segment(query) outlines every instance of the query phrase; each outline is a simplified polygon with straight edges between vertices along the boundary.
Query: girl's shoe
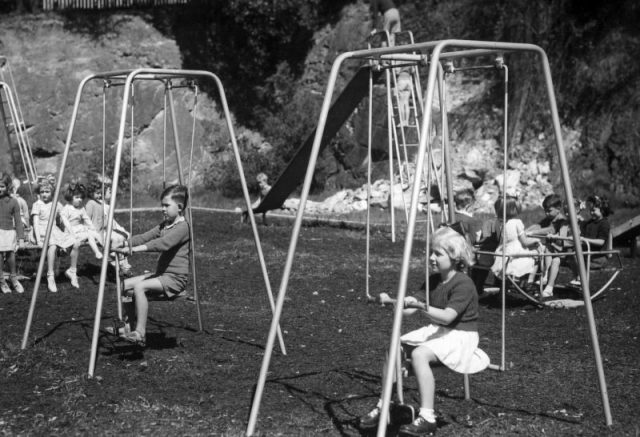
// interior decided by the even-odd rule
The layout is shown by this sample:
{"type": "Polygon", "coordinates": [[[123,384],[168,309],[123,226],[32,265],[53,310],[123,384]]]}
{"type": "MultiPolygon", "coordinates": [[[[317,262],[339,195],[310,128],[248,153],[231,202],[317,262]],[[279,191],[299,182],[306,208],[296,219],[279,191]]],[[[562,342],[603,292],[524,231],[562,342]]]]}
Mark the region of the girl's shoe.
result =
{"type": "Polygon", "coordinates": [[[9,281],[11,282],[11,286],[15,292],[20,293],[20,294],[24,292],[23,286],[20,283],[16,278],[13,278],[9,281]]]}
{"type": "Polygon", "coordinates": [[[95,252],[94,256],[95,256],[96,259],[101,260],[103,258],[103,254],[100,252],[95,252]]]}
{"type": "Polygon", "coordinates": [[[73,287],[77,289],[79,288],[79,285],[77,276],[76,272],[71,270],[72,269],[67,269],[65,272],[65,276],[69,279],[72,286],[73,287]]]}
{"type": "Polygon", "coordinates": [[[53,293],[57,292],[57,287],[55,281],[54,272],[49,272],[51,273],[47,273],[47,284],[49,292],[53,293]]]}
{"type": "Polygon", "coordinates": [[[127,341],[141,347],[145,347],[146,345],[146,341],[145,337],[140,334],[139,332],[134,330],[135,331],[127,332],[129,333],[125,333],[120,337],[127,341]]]}
{"type": "Polygon", "coordinates": [[[11,289],[5,280],[3,279],[0,283],[0,290],[3,294],[7,294],[11,293],[11,289]]]}

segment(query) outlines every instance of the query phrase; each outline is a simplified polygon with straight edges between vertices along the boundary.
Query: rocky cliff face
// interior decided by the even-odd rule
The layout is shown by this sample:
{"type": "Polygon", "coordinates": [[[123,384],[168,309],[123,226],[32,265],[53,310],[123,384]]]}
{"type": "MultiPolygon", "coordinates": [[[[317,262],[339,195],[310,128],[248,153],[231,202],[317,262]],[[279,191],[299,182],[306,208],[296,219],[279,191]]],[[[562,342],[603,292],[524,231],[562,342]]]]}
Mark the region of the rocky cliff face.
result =
{"type": "MultiPolygon", "coordinates": [[[[145,67],[154,68],[182,68],[180,52],[175,42],[163,36],[140,16],[115,14],[102,16],[64,17],[57,15],[0,16],[0,54],[7,57],[15,81],[39,174],[50,173],[57,174],[69,129],[74,101],[81,80],[93,73],[145,67]]],[[[125,133],[127,150],[133,132],[134,192],[158,189],[165,171],[169,182],[178,178],[171,121],[165,132],[164,85],[157,81],[140,81],[135,88],[132,132],[129,111],[125,133]],[[163,149],[164,137],[167,137],[165,160],[163,149]]],[[[101,171],[103,135],[103,97],[106,98],[104,123],[107,161],[113,160],[121,112],[123,87],[109,87],[103,95],[103,81],[91,81],[82,95],[75,129],[73,133],[65,175],[84,178],[101,171]]],[[[214,137],[226,147],[228,143],[227,128],[214,103],[206,94],[200,92],[194,121],[194,94],[191,88],[175,88],[174,93],[178,134],[185,174],[193,156],[193,183],[202,183],[203,172],[213,160],[209,152],[216,147],[212,143],[214,137]],[[190,149],[194,124],[195,130],[193,154],[190,149]]],[[[128,174],[126,167],[121,174],[128,174]]]]}

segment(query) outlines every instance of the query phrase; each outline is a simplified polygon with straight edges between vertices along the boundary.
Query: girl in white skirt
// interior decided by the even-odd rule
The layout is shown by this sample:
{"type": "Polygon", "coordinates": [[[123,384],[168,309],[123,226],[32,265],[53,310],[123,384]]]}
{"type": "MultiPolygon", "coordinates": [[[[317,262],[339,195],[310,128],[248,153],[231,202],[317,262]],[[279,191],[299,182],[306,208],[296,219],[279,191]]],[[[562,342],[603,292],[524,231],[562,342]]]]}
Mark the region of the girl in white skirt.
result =
{"type": "MultiPolygon", "coordinates": [[[[36,190],[40,198],[33,204],[31,214],[33,221],[34,234],[36,239],[35,243],[42,248],[49,220],[57,218],[51,217],[53,192],[53,186],[51,180],[43,179],[36,190]]],[[[59,228],[55,223],[52,228],[47,250],[47,283],[49,292],[57,292],[54,269],[57,248],[68,249],[73,247],[75,243],[75,239],[70,233],[65,230],[70,230],[70,224],[60,213],[63,207],[59,202],[56,208],[56,215],[61,218],[65,231],[59,228]]],[[[77,257],[77,251],[72,251],[71,255],[77,257]]]]}
{"type": "Polygon", "coordinates": [[[0,178],[0,291],[3,293],[11,293],[12,289],[18,293],[23,293],[23,288],[17,279],[17,274],[15,254],[16,250],[24,245],[24,234],[22,222],[20,218],[20,208],[18,203],[11,195],[12,180],[9,175],[5,175],[0,178]],[[11,274],[9,284],[5,280],[3,267],[5,257],[11,274]]]}
{"type": "MultiPolygon", "coordinates": [[[[467,374],[482,371],[489,365],[489,359],[485,353],[478,348],[478,296],[473,282],[464,272],[472,263],[472,252],[465,238],[451,228],[445,227],[439,229],[434,233],[430,258],[429,305],[410,297],[404,299],[405,315],[417,313],[426,315],[430,322],[427,326],[403,335],[401,339],[403,354],[411,358],[412,369],[417,379],[420,397],[420,411],[416,419],[410,424],[403,425],[400,429],[400,434],[418,436],[433,435],[437,429],[434,407],[435,397],[435,382],[432,370],[433,365],[442,364],[454,371],[467,374]]],[[[360,419],[361,429],[377,426],[382,400],[374,409],[360,419]]]]}

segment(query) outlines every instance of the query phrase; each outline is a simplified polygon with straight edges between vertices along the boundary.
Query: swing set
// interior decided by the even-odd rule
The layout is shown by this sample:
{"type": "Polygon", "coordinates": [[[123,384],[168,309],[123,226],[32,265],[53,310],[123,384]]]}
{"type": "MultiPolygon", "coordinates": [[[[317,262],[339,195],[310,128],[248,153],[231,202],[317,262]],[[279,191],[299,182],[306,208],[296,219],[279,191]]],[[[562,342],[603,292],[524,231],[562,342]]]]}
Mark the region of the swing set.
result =
{"type": "MultiPolygon", "coordinates": [[[[102,85],[103,106],[102,135],[102,176],[104,193],[104,180],[112,180],[112,194],[109,205],[94,323],[88,372],[89,378],[94,376],[104,299],[112,233],[114,228],[114,214],[117,203],[119,182],[121,178],[122,157],[125,149],[125,134],[128,118],[131,130],[129,140],[131,158],[135,140],[135,86],[137,82],[156,83],[164,86],[163,131],[163,186],[166,182],[167,124],[170,118],[177,168],[177,179],[180,184],[186,185],[189,196],[192,188],[192,167],[199,87],[197,81],[205,80],[212,81],[218,92],[238,170],[245,202],[247,206],[255,244],[271,309],[276,310],[254,214],[251,208],[251,202],[223,85],[219,78],[212,72],[197,70],[159,69],[120,70],[89,75],[82,80],[77,91],[69,130],[57,180],[63,180],[82,96],[90,92],[88,84],[97,82],[102,85]],[[187,88],[193,92],[191,145],[189,153],[188,177],[185,181],[173,90],[178,88],[187,88]],[[107,90],[123,88],[121,100],[120,117],[112,176],[106,175],[106,140],[107,90]]],[[[48,245],[54,221],[49,219],[39,263],[21,347],[26,349],[31,328],[48,245]]],[[[190,258],[193,292],[196,307],[199,331],[203,330],[203,324],[196,275],[196,259],[194,239],[194,224],[190,206],[186,207],[185,214],[190,230],[190,258]]],[[[119,265],[116,261],[116,282],[117,312],[119,321],[123,322],[122,295],[122,283],[119,272],[119,265]]],[[[61,184],[57,183],[53,198],[52,217],[56,212],[61,184]]],[[[130,192],[129,216],[130,232],[133,221],[133,192],[130,192]]],[[[287,354],[279,325],[276,329],[282,353],[287,354]]],[[[131,174],[135,171],[131,160],[131,174]]]]}
{"type": "MultiPolygon", "coordinates": [[[[582,248],[580,244],[577,217],[562,138],[560,123],[549,63],[545,51],[537,45],[520,43],[461,40],[437,41],[346,52],[337,57],[332,67],[310,155],[300,199],[300,204],[293,227],[288,252],[283,271],[274,313],[257,382],[247,427],[246,435],[254,435],[279,321],[282,313],[305,208],[336,83],[342,64],[348,60],[366,60],[384,68],[403,63],[413,63],[428,66],[427,86],[423,104],[419,143],[416,162],[415,175],[427,174],[426,181],[430,181],[430,170],[433,164],[431,128],[434,96],[436,89],[440,94],[442,125],[442,157],[448,201],[448,218],[455,215],[451,171],[451,158],[446,136],[445,69],[457,59],[493,56],[496,61],[492,67],[504,71],[505,95],[508,82],[508,70],[503,60],[504,53],[522,53],[535,55],[545,81],[551,119],[570,221],[585,307],[606,424],[611,425],[612,421],[602,361],[591,300],[591,293],[582,248]]],[[[384,436],[388,419],[392,388],[398,362],[403,305],[396,305],[388,354],[388,368],[383,383],[381,414],[379,420],[378,437],[384,436]]],[[[413,183],[399,280],[396,298],[402,303],[406,293],[416,226],[421,183],[413,183]]],[[[426,226],[427,250],[432,230],[426,226]]],[[[504,348],[504,307],[503,303],[503,352],[504,348]]],[[[505,124],[505,152],[507,140],[505,124]]],[[[504,371],[504,363],[499,367],[504,371]]],[[[426,184],[428,190],[432,184],[426,184]]]]}

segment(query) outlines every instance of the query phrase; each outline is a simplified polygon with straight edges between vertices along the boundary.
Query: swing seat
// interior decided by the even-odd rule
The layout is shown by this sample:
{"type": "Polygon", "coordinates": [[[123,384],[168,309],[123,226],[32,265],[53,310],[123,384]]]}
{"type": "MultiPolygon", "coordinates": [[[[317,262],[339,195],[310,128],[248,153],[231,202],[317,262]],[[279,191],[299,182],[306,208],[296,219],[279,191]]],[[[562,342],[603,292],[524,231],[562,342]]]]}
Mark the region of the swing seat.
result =
{"type": "MultiPolygon", "coordinates": [[[[453,372],[463,374],[463,382],[465,394],[465,400],[471,400],[470,387],[470,375],[479,373],[490,367],[490,358],[483,350],[478,347],[474,352],[471,359],[472,361],[469,367],[468,372],[464,373],[458,372],[448,368],[448,367],[441,363],[436,364],[436,366],[445,368],[453,372]]],[[[401,357],[401,374],[402,378],[408,377],[413,375],[412,361],[403,348],[400,349],[401,357]]]]}
{"type": "Polygon", "coordinates": [[[146,298],[150,302],[168,302],[185,301],[189,301],[193,300],[192,296],[185,290],[181,292],[170,297],[165,294],[150,295],[146,298]]]}

